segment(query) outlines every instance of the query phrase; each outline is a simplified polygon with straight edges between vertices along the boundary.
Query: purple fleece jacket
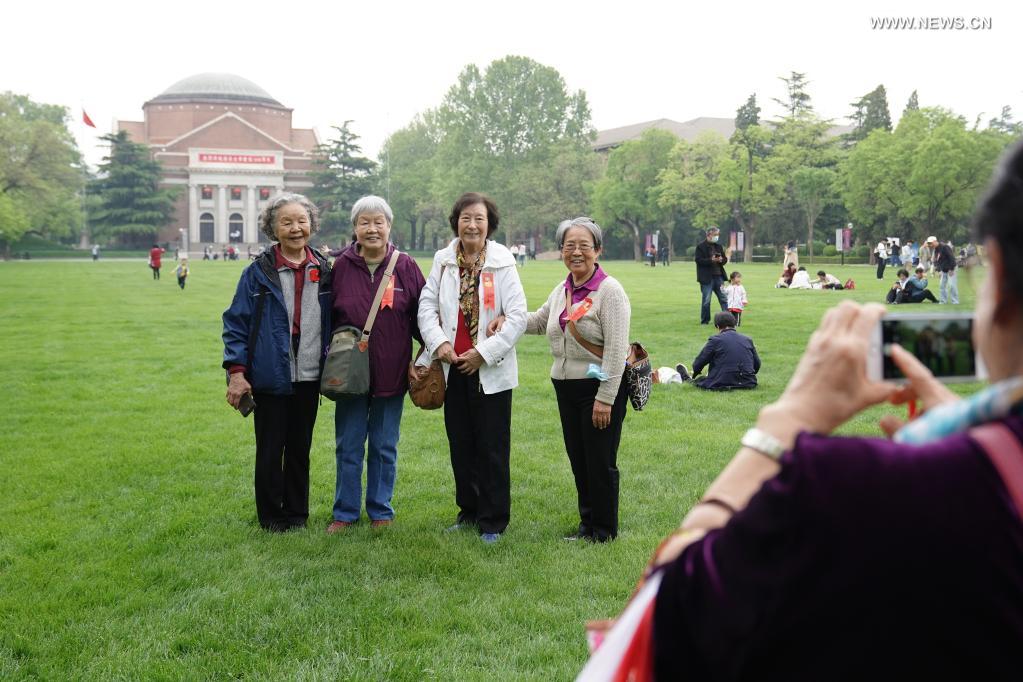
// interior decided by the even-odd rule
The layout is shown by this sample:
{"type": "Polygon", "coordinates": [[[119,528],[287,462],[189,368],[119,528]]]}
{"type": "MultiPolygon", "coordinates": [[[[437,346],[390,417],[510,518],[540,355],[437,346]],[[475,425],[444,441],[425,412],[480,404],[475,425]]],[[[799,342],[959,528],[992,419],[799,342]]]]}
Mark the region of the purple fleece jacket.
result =
{"type": "MultiPolygon", "coordinates": [[[[407,369],[412,357],[412,339],[421,340],[417,322],[419,297],[425,282],[422,272],[412,257],[402,252],[396,264],[393,307],[383,308],[378,312],[371,334],[369,345],[370,359],[370,394],[376,397],[387,397],[403,394],[407,389],[407,369]]],[[[372,275],[355,245],[349,246],[336,259],[333,266],[332,301],[334,330],[344,326],[363,327],[387,263],[395,247],[390,243],[385,258],[372,275]]]]}

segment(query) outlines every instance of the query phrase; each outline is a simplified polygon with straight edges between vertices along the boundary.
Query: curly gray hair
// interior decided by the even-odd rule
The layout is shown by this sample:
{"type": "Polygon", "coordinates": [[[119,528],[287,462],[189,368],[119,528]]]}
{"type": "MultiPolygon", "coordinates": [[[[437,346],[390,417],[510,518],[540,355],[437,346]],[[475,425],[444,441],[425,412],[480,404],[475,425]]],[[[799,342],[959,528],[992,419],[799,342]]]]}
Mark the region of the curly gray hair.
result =
{"type": "Polygon", "coordinates": [[[259,226],[264,235],[271,241],[277,241],[275,226],[277,213],[280,208],[288,204],[295,203],[303,207],[309,216],[310,230],[310,235],[317,232],[319,225],[318,212],[315,206],[306,196],[296,193],[285,192],[272,197],[261,213],[259,219],[259,226]]]}
{"type": "Polygon", "coordinates": [[[593,239],[595,249],[599,251],[602,247],[602,231],[598,224],[589,217],[582,216],[569,220],[565,220],[560,223],[555,234],[555,241],[560,250],[563,246],[566,233],[573,227],[582,227],[589,231],[593,239]]]}

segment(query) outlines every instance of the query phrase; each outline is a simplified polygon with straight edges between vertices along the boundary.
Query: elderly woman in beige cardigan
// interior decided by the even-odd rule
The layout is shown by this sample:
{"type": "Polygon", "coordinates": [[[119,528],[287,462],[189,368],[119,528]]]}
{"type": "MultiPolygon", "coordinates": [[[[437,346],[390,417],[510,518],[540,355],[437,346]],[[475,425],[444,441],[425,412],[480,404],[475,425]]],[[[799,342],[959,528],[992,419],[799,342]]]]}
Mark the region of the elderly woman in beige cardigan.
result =
{"type": "Polygon", "coordinates": [[[527,318],[526,334],[546,334],[553,357],[551,376],[557,398],[566,448],[577,488],[580,522],[577,531],[564,539],[604,542],[614,539],[618,531],[619,473],[616,460],[627,403],[627,388],[623,375],[629,351],[630,302],[620,283],[602,270],[597,262],[602,246],[602,234],[599,226],[589,218],[580,217],[560,223],[555,238],[570,275],[556,285],[545,303],[527,318]]]}

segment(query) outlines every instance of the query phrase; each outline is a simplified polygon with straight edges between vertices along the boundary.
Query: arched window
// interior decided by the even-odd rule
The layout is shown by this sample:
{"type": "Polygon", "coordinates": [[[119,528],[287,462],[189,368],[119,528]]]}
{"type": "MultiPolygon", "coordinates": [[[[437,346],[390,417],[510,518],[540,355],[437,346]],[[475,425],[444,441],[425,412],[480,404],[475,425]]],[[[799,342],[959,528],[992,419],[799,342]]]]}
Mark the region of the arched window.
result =
{"type": "Polygon", "coordinates": [[[241,213],[232,213],[229,218],[229,222],[228,226],[229,230],[229,239],[231,243],[239,243],[243,241],[244,222],[241,213]]]}
{"type": "Polygon", "coordinates": [[[214,216],[210,213],[207,212],[200,215],[199,222],[200,242],[207,243],[211,243],[215,241],[215,229],[214,216]]]}

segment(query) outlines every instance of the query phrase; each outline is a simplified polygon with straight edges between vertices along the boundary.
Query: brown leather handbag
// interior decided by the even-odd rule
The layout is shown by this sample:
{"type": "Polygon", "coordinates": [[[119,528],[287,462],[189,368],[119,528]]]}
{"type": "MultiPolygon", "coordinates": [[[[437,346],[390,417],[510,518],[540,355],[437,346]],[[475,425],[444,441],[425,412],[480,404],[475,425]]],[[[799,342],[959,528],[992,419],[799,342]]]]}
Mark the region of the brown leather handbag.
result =
{"type": "Polygon", "coordinates": [[[443,369],[440,360],[433,360],[429,366],[416,366],[416,362],[425,350],[421,346],[419,352],[410,364],[410,371],[414,375],[409,384],[409,395],[414,405],[425,410],[439,409],[444,404],[445,388],[445,379],[443,369]]]}

